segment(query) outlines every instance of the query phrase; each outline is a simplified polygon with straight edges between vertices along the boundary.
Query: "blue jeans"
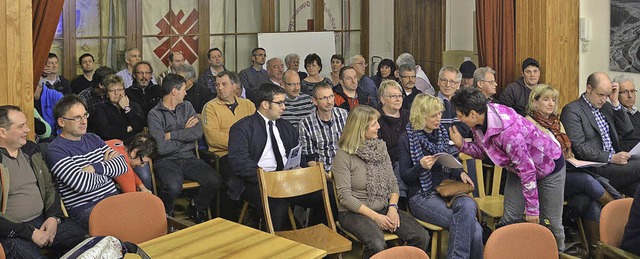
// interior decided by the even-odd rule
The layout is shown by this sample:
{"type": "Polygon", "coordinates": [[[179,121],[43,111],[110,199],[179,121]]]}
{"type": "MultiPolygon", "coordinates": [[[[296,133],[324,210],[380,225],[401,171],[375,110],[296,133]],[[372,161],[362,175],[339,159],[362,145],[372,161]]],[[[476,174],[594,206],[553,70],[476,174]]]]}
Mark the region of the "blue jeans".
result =
{"type": "MultiPolygon", "coordinates": [[[[341,225],[345,230],[351,233],[361,241],[364,246],[364,251],[361,258],[368,258],[386,248],[386,243],[383,238],[384,234],[381,228],[370,218],[361,214],[348,211],[338,212],[338,218],[341,225]]],[[[426,251],[430,237],[428,231],[421,226],[411,215],[399,209],[400,226],[395,233],[410,246],[414,246],[426,251]]],[[[388,208],[375,212],[386,215],[388,208]]]]}
{"type": "Polygon", "coordinates": [[[418,194],[409,198],[409,206],[415,217],[419,219],[442,227],[449,230],[449,240],[447,254],[447,258],[482,258],[483,254],[482,233],[482,227],[476,219],[477,211],[477,207],[475,202],[472,197],[460,197],[455,200],[450,209],[442,197],[436,193],[432,194],[418,194]]]}
{"type": "MultiPolygon", "coordinates": [[[[73,220],[69,219],[64,219],[61,224],[57,227],[56,235],[52,244],[46,248],[53,252],[52,257],[60,257],[87,237],[87,231],[73,220]]],[[[39,247],[30,239],[24,239],[17,237],[13,237],[11,238],[0,238],[0,242],[4,248],[7,258],[47,258],[42,255],[39,247]]],[[[40,228],[45,220],[44,215],[40,215],[39,217],[24,223],[34,227],[35,228],[40,228]]]]}
{"type": "MultiPolygon", "coordinates": [[[[564,198],[564,189],[566,176],[566,166],[559,171],[551,174],[541,179],[537,179],[540,219],[548,219],[550,223],[550,230],[554,235],[559,251],[564,251],[565,246],[564,241],[565,237],[562,222],[562,214],[564,198]]],[[[503,216],[501,220],[501,225],[505,225],[524,220],[524,214],[526,202],[522,193],[522,186],[520,178],[517,174],[511,172],[507,172],[507,176],[504,193],[504,207],[503,216]]]]}
{"type": "Polygon", "coordinates": [[[89,220],[90,215],[97,202],[93,203],[90,203],[82,205],[82,206],[70,209],[67,209],[70,219],[74,220],[75,221],[83,227],[88,230],[88,226],[89,220]]]}
{"type": "Polygon", "coordinates": [[[596,201],[604,195],[605,189],[597,180],[587,173],[579,172],[567,172],[565,186],[564,198],[569,201],[569,205],[571,205],[571,201],[578,195],[582,197],[589,197],[590,199],[587,207],[581,215],[585,220],[589,220],[599,222],[601,207],[596,201]]]}
{"type": "Polygon", "coordinates": [[[153,191],[153,187],[151,175],[151,172],[149,164],[145,164],[145,165],[141,167],[137,167],[133,168],[133,170],[144,185],[147,189],[153,191]]]}

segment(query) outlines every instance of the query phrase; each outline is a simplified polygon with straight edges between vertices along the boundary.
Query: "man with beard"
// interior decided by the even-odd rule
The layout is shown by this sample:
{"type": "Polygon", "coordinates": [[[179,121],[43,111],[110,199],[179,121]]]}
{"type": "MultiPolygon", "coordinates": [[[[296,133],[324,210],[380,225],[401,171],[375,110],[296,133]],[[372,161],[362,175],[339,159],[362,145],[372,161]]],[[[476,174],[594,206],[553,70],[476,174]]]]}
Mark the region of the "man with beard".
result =
{"type": "Polygon", "coordinates": [[[133,71],[135,78],[132,86],[126,89],[126,94],[132,102],[138,103],[141,106],[145,116],[146,117],[149,112],[158,102],[163,96],[162,90],[160,86],[153,83],[152,78],[153,70],[149,62],[145,61],[140,61],[134,66],[133,71]]]}
{"type": "Polygon", "coordinates": [[[77,76],[71,83],[72,92],[75,94],[79,94],[81,92],[85,89],[90,88],[93,84],[92,80],[94,72],[94,57],[89,53],[85,53],[80,56],[78,62],[82,69],[83,74],[77,76]]]}
{"type": "MultiPolygon", "coordinates": [[[[125,53],[125,60],[127,67],[116,74],[122,78],[123,78],[125,84],[125,88],[129,88],[133,84],[134,80],[134,74],[132,74],[135,65],[142,60],[142,55],[141,51],[137,48],[130,48],[125,53]]],[[[152,73],[150,77],[153,84],[158,84],[152,73]]]]}

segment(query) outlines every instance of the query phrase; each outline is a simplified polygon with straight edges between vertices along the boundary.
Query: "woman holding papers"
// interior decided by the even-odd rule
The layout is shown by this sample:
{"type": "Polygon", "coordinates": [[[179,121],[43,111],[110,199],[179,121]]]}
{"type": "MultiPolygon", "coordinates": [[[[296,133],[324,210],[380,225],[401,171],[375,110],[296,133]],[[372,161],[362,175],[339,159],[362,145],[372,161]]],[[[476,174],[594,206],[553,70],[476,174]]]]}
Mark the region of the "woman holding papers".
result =
{"type": "Polygon", "coordinates": [[[564,251],[564,230],[562,224],[562,214],[565,173],[565,161],[560,148],[555,139],[545,133],[509,107],[489,102],[482,92],[476,88],[462,88],[457,91],[451,101],[456,110],[459,119],[470,127],[476,142],[466,142],[455,127],[450,128],[450,138],[461,151],[477,159],[481,159],[487,156],[496,164],[508,170],[504,193],[504,212],[500,223],[508,224],[525,220],[532,223],[547,222],[556,239],[559,251],[564,251]]]}
{"type": "MultiPolygon", "coordinates": [[[[607,179],[592,173],[587,169],[576,168],[570,165],[567,170],[564,195],[564,199],[569,201],[568,206],[568,216],[574,221],[581,217],[584,219],[585,230],[591,246],[589,250],[595,250],[599,236],[599,226],[600,212],[602,207],[615,198],[621,198],[620,193],[613,187],[609,184],[607,179]]],[[[557,100],[559,95],[559,91],[548,85],[541,84],[531,92],[527,109],[527,119],[551,136],[555,138],[560,146],[567,161],[571,159],[575,159],[571,149],[571,143],[557,114],[557,100]]]]}
{"type": "Polygon", "coordinates": [[[386,248],[383,230],[395,233],[409,245],[426,250],[429,239],[429,234],[412,216],[398,208],[397,204],[399,196],[398,187],[389,156],[386,150],[386,145],[384,141],[378,138],[378,122],[379,112],[369,106],[361,105],[351,110],[348,117],[341,137],[338,142],[339,150],[336,155],[332,167],[332,171],[337,192],[338,208],[338,219],[342,227],[364,243],[363,258],[368,258],[386,248]]]}
{"type": "Polygon", "coordinates": [[[409,122],[399,140],[398,146],[399,152],[399,165],[402,178],[408,186],[408,199],[409,207],[416,218],[442,227],[449,230],[449,244],[446,258],[482,258],[483,251],[482,236],[482,227],[476,219],[477,207],[472,197],[468,196],[457,197],[450,206],[436,191],[436,187],[443,179],[455,179],[473,185],[473,182],[467,174],[460,169],[453,169],[442,166],[435,154],[446,153],[457,156],[458,150],[449,144],[449,133],[440,123],[444,105],[442,100],[429,94],[419,94],[415,98],[411,107],[409,122]]]}

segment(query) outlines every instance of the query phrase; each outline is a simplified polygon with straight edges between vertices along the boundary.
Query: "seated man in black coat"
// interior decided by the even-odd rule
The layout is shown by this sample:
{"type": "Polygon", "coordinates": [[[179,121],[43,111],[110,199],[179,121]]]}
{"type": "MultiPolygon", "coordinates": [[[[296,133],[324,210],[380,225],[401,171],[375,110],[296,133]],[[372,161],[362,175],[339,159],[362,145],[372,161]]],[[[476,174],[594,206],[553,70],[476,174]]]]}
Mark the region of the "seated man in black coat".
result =
{"type": "MultiPolygon", "coordinates": [[[[231,127],[229,135],[229,159],[230,167],[234,170],[228,183],[228,194],[231,199],[236,200],[242,199],[253,205],[257,210],[260,216],[264,215],[257,175],[257,170],[259,166],[266,171],[281,171],[287,163],[287,159],[292,149],[299,145],[299,132],[288,122],[280,117],[285,109],[285,98],[286,94],[283,88],[271,83],[264,83],[257,90],[256,112],[252,115],[245,117],[237,122],[231,127]]],[[[314,218],[321,218],[325,220],[321,194],[318,192],[298,197],[286,199],[270,199],[270,207],[273,225],[276,232],[285,229],[288,203],[316,209],[309,225],[322,222],[315,222],[314,218]]]]}

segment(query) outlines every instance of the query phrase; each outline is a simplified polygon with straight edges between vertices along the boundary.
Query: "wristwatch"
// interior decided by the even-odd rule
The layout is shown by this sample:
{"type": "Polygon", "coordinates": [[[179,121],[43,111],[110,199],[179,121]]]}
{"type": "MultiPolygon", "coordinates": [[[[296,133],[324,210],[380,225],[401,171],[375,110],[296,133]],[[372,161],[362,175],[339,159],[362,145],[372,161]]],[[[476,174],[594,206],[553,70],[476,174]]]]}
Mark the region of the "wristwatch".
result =
{"type": "Polygon", "coordinates": [[[130,106],[126,106],[122,109],[124,109],[125,113],[127,113],[131,111],[131,110],[130,106]]]}
{"type": "Polygon", "coordinates": [[[389,204],[389,207],[393,207],[397,210],[399,210],[399,208],[397,204],[389,204]]]}
{"type": "Polygon", "coordinates": [[[51,216],[55,219],[56,219],[57,224],[60,225],[62,223],[62,219],[61,218],[56,216],[51,216]]]}

